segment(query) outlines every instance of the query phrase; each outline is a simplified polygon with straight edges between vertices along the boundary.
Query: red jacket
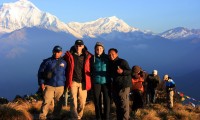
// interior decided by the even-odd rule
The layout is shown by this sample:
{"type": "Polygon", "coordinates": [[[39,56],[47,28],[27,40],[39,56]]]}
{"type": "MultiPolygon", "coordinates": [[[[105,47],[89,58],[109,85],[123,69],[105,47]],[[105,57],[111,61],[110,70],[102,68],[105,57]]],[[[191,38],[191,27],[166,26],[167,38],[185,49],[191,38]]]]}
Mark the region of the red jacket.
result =
{"type": "Polygon", "coordinates": [[[141,77],[137,78],[139,79],[132,78],[133,90],[139,90],[143,92],[144,92],[144,88],[143,85],[144,79],[141,77]]]}
{"type": "MultiPolygon", "coordinates": [[[[64,58],[67,62],[67,66],[66,81],[66,87],[71,88],[72,81],[73,77],[74,65],[74,59],[71,52],[69,51],[67,51],[64,56],[64,58]]],[[[90,90],[91,88],[91,82],[90,67],[90,59],[92,55],[88,52],[86,52],[86,57],[84,67],[85,77],[85,81],[86,85],[85,88],[86,90],[90,90]]]]}

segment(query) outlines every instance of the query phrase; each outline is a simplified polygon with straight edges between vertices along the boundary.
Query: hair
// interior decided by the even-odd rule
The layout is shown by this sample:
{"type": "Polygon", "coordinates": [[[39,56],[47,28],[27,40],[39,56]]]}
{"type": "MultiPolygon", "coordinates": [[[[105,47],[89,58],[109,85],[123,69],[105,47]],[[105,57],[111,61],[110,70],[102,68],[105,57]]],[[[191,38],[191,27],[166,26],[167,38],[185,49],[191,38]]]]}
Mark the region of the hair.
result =
{"type": "Polygon", "coordinates": [[[109,54],[111,51],[116,51],[114,52],[118,53],[118,50],[114,48],[110,48],[108,51],[109,54]]]}

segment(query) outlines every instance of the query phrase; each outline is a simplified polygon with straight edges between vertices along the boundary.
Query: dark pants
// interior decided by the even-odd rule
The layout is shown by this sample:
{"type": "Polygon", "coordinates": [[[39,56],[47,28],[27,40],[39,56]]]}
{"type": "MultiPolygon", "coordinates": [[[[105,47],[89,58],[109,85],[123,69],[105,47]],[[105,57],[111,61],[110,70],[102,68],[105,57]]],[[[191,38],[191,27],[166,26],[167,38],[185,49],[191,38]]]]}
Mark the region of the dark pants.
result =
{"type": "Polygon", "coordinates": [[[129,115],[129,99],[130,87],[126,87],[128,88],[124,88],[119,90],[114,89],[113,92],[113,99],[115,103],[116,107],[116,110],[117,120],[129,120],[130,116],[129,115]]]}
{"type": "Polygon", "coordinates": [[[110,92],[107,85],[105,84],[94,84],[94,97],[95,111],[97,120],[105,119],[109,119],[110,109],[110,92]]]}
{"type": "Polygon", "coordinates": [[[147,101],[148,105],[150,103],[155,103],[155,98],[156,100],[155,95],[155,89],[151,88],[152,89],[148,89],[147,94],[147,101]]]}
{"type": "Polygon", "coordinates": [[[138,108],[142,108],[143,106],[143,95],[142,91],[137,90],[133,90],[132,93],[131,98],[132,96],[133,103],[132,107],[132,111],[136,111],[138,108]]]}

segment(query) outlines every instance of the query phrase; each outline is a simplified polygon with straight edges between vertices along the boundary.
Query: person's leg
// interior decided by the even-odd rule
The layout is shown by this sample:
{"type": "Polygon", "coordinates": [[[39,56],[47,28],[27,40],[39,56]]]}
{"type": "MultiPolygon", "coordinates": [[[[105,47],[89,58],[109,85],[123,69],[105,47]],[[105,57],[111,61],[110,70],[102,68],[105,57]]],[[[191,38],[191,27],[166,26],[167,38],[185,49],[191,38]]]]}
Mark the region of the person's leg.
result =
{"type": "Polygon", "coordinates": [[[68,99],[69,95],[68,94],[69,90],[67,89],[65,90],[64,91],[64,106],[67,106],[68,102],[68,99]]]}
{"type": "Polygon", "coordinates": [[[55,99],[54,113],[53,111],[54,115],[59,115],[60,111],[61,111],[62,107],[64,101],[63,100],[64,86],[59,86],[61,87],[55,87],[55,98],[54,101],[55,99]]]}
{"type": "Polygon", "coordinates": [[[153,89],[152,89],[150,94],[151,100],[150,99],[151,103],[154,103],[155,94],[155,90],[153,89]]]}
{"type": "Polygon", "coordinates": [[[78,110],[78,117],[79,119],[82,118],[83,114],[83,111],[85,107],[87,95],[87,90],[83,90],[82,88],[82,84],[80,82],[79,88],[79,92],[78,90],[79,94],[78,92],[79,96],[80,108],[78,110]]]}
{"type": "Polygon", "coordinates": [[[121,114],[119,120],[129,120],[130,116],[129,113],[130,115],[129,110],[129,99],[130,87],[126,87],[128,88],[125,88],[121,90],[120,90],[119,94],[121,101],[120,99],[121,103],[120,110],[121,114]]]}
{"type": "Polygon", "coordinates": [[[44,94],[44,98],[41,109],[39,116],[39,119],[46,119],[46,118],[47,113],[48,115],[49,107],[54,98],[54,87],[46,85],[45,88],[44,94]]]}
{"type": "Polygon", "coordinates": [[[79,83],[73,81],[71,87],[71,92],[70,90],[71,94],[71,100],[70,109],[72,117],[73,118],[78,118],[77,107],[77,98],[79,86],[79,83]]]}
{"type": "Polygon", "coordinates": [[[101,107],[100,103],[101,105],[100,99],[101,101],[100,97],[101,99],[100,94],[101,96],[101,85],[99,84],[92,84],[94,85],[93,89],[94,95],[94,103],[95,107],[96,119],[98,119],[96,120],[101,119],[101,111],[100,113],[101,108],[99,107],[101,107]]]}
{"type": "Polygon", "coordinates": [[[147,104],[149,105],[151,102],[151,88],[148,88],[147,91],[147,104]]]}
{"type": "Polygon", "coordinates": [[[170,91],[169,95],[170,101],[170,108],[173,108],[173,101],[174,91],[170,91]]]}
{"type": "Polygon", "coordinates": [[[142,108],[144,106],[143,97],[143,92],[142,91],[138,91],[138,108],[142,108]]]}
{"type": "Polygon", "coordinates": [[[110,110],[111,105],[110,100],[110,95],[108,87],[105,83],[104,85],[102,85],[103,100],[104,108],[104,118],[105,120],[109,120],[110,110]]]}
{"type": "Polygon", "coordinates": [[[132,92],[132,97],[133,101],[132,108],[133,113],[135,113],[137,109],[137,105],[138,105],[137,101],[138,95],[137,97],[137,92],[138,91],[134,90],[132,92]]]}
{"type": "Polygon", "coordinates": [[[120,113],[121,111],[120,112],[121,104],[120,100],[121,102],[119,94],[119,90],[115,89],[112,91],[113,102],[114,101],[116,108],[116,112],[117,120],[120,120],[121,117],[120,117],[122,113],[120,113]]]}

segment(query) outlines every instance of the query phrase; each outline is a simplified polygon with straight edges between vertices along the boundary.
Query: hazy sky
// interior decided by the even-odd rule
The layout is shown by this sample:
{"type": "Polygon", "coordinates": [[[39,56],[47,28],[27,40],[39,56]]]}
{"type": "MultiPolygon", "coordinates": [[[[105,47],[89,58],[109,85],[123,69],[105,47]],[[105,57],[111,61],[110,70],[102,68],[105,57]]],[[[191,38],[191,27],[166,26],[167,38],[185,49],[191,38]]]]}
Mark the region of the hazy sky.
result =
{"type": "MultiPolygon", "coordinates": [[[[62,21],[66,23],[71,22],[86,22],[93,21],[99,18],[106,17],[115,16],[121,19],[131,26],[138,28],[142,30],[150,30],[156,33],[164,32],[166,30],[177,27],[185,27],[190,29],[194,28],[195,29],[200,29],[200,0],[28,0],[37,6],[40,10],[48,12],[58,17],[62,21]]],[[[0,6],[3,3],[14,2],[18,0],[0,0],[0,6]]]]}

